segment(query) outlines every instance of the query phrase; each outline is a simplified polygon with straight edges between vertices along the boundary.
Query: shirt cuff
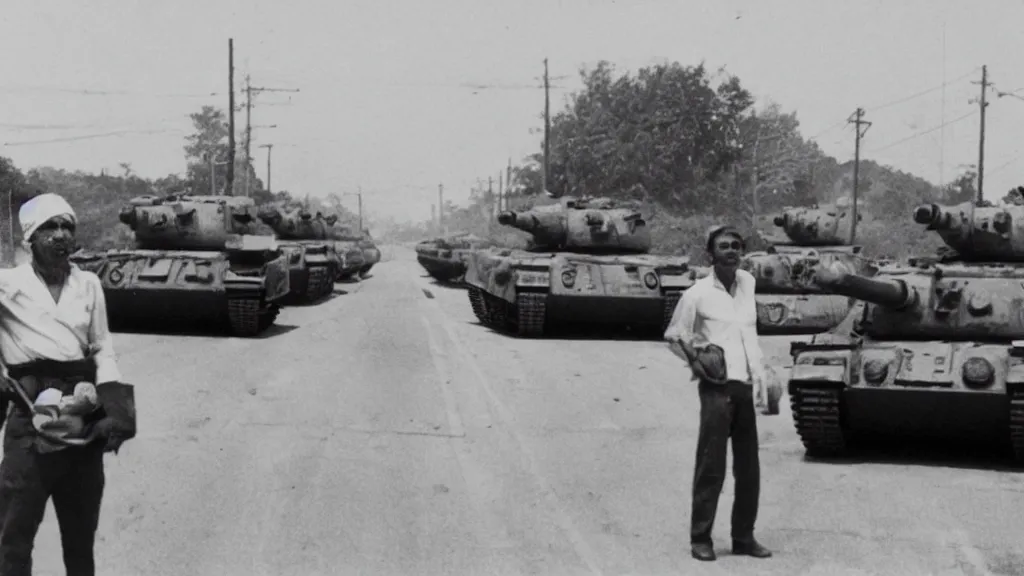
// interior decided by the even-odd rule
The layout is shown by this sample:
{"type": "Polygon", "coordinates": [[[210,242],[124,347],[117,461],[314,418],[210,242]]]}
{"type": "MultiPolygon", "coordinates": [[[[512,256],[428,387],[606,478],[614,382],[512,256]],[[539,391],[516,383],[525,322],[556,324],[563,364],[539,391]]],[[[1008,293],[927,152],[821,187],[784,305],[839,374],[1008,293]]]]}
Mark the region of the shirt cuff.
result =
{"type": "Polygon", "coordinates": [[[113,382],[120,382],[122,377],[117,365],[115,361],[97,358],[96,361],[96,385],[113,382]]]}

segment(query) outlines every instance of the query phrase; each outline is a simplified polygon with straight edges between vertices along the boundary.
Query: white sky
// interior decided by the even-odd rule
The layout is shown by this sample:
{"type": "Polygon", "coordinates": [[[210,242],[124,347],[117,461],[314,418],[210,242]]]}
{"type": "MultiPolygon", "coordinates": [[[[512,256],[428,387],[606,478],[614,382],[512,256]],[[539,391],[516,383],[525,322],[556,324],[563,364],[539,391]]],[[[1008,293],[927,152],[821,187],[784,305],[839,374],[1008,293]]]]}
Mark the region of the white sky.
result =
{"type": "MultiPolygon", "coordinates": [[[[0,15],[0,49],[4,52],[0,96],[0,152],[24,170],[41,165],[98,172],[128,161],[139,174],[152,178],[185,170],[184,137],[192,129],[187,115],[208,103],[227,109],[227,44],[234,37],[237,90],[249,72],[254,86],[301,89],[298,94],[264,93],[255,101],[253,125],[278,125],[254,130],[253,152],[258,173],[266,178],[266,143],[273,143],[272,188],[317,196],[362,188],[367,213],[426,219],[442,182],[446,199],[463,202],[475,177],[497,176],[505,165],[539,149],[543,91],[529,88],[473,89],[459,84],[538,85],[546,56],[553,76],[552,109],[560,110],[566,90],[579,88],[577,69],[606,58],[623,72],[663,61],[724,66],[760,99],[772,98],[799,115],[804,133],[842,161],[853,157],[853,131],[843,122],[860,105],[873,123],[863,143],[864,156],[938,182],[978,159],[978,105],[974,104],[983,63],[997,90],[1023,93],[1024,3],[1018,0],[771,0],[586,1],[582,0],[300,0],[288,1],[176,0],[161,2],[101,0],[5,0],[0,15]],[[111,133],[118,135],[61,142],[28,143],[111,133]],[[973,113],[941,130],[912,136],[973,113]],[[933,92],[904,102],[897,102],[926,90],[933,92]],[[83,90],[127,93],[83,94],[83,90]]],[[[990,199],[1019,184],[1024,131],[1024,100],[990,94],[987,122],[985,191],[990,199]]]]}

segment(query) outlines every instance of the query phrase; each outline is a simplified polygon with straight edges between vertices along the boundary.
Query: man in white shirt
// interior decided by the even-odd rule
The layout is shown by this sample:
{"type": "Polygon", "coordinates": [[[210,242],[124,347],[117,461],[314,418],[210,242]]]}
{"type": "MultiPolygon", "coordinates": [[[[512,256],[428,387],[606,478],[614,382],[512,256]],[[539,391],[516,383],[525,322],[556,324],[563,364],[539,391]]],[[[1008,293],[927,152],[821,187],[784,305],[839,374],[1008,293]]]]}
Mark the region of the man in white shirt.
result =
{"type": "Polygon", "coordinates": [[[772,554],[755,540],[753,532],[757,514],[760,482],[755,397],[760,404],[766,401],[764,369],[756,326],[755,279],[750,273],[739,269],[740,259],[745,247],[742,236],[733,227],[717,226],[708,233],[706,248],[713,259],[713,273],[701,279],[683,293],[664,336],[673,352],[688,363],[691,369],[691,383],[698,383],[701,406],[692,499],[691,540],[692,556],[698,560],[711,561],[716,559],[711,536],[719,498],[725,480],[728,439],[732,436],[735,486],[736,491],[731,524],[733,553],[765,558],[772,554]],[[717,370],[701,361],[709,355],[700,351],[710,345],[720,347],[723,357],[717,370]],[[724,363],[724,378],[715,376],[722,373],[724,363]]]}
{"type": "Polygon", "coordinates": [[[103,454],[135,435],[134,403],[123,395],[107,317],[104,294],[98,277],[71,264],[68,259],[75,246],[76,213],[58,194],[42,194],[24,204],[19,213],[24,241],[31,254],[31,261],[0,272],[0,353],[10,378],[17,381],[33,403],[43,390],[53,388],[69,396],[80,382],[94,383],[99,408],[83,419],[88,435],[98,440],[84,446],[56,447],[43,440],[33,425],[33,413],[23,406],[11,383],[0,378],[0,417],[7,416],[3,460],[0,466],[0,576],[31,575],[33,543],[51,495],[60,527],[65,565],[69,575],[91,576],[95,573],[93,549],[104,486],[103,454]]]}

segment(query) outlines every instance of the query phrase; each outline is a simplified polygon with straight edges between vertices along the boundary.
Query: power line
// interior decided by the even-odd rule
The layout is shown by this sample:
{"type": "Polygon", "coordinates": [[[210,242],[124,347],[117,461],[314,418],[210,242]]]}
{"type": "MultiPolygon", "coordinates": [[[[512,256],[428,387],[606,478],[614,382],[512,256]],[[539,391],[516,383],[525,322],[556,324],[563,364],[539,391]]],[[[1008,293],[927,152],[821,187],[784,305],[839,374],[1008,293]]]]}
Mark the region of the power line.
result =
{"type": "MultiPolygon", "coordinates": [[[[873,112],[901,104],[942,89],[950,85],[961,81],[969,77],[977,71],[980,67],[975,67],[970,71],[959,77],[951,81],[945,82],[937,86],[903,97],[883,103],[878,105],[866,107],[865,110],[870,110],[873,112]]],[[[839,127],[850,124],[845,120],[834,123],[816,134],[805,139],[813,140],[839,127]]]]}
{"type": "Polygon", "coordinates": [[[130,96],[164,98],[195,98],[218,97],[227,94],[223,92],[195,93],[155,93],[123,90],[109,89],[70,88],[51,86],[24,86],[0,85],[0,92],[53,92],[86,96],[130,96]]]}
{"type": "Polygon", "coordinates": [[[895,100],[878,105],[867,107],[866,109],[876,112],[880,110],[901,104],[942,89],[950,85],[961,81],[973,75],[979,68],[977,66],[963,75],[953,80],[941,84],[932,88],[895,100]]]}
{"type": "Polygon", "coordinates": [[[41,140],[11,142],[6,142],[1,145],[6,146],[20,146],[38,144],[58,143],[116,136],[122,136],[132,134],[159,134],[176,132],[183,133],[186,131],[179,129],[151,129],[147,130],[125,130],[96,134],[41,140]]]}
{"type": "Polygon", "coordinates": [[[883,151],[903,143],[931,133],[941,129],[946,126],[963,120],[978,114],[980,112],[976,110],[962,116],[925,130],[913,134],[909,136],[879,148],[868,151],[872,154],[883,151]]]}

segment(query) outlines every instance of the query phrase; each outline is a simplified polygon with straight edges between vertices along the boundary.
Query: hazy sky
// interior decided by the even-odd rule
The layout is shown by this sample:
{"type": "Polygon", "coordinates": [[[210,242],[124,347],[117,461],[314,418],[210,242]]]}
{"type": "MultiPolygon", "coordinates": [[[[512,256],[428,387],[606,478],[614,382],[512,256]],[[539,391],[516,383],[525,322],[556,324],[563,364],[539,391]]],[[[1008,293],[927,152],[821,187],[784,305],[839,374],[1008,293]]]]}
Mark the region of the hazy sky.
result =
{"type": "MultiPolygon", "coordinates": [[[[853,130],[844,122],[859,105],[873,123],[863,143],[864,156],[937,181],[978,160],[978,94],[982,63],[998,90],[1023,96],[1024,4],[1019,0],[850,0],[558,1],[466,0],[286,1],[173,0],[164,2],[76,0],[42,2],[6,0],[0,14],[0,49],[4,53],[0,95],[0,151],[24,170],[42,164],[71,169],[116,171],[123,161],[148,178],[184,171],[184,136],[192,130],[187,115],[207,103],[226,109],[228,37],[234,37],[237,90],[249,72],[254,86],[300,89],[300,93],[263,93],[255,101],[253,125],[278,125],[254,130],[253,152],[258,173],[265,180],[267,151],[259,144],[273,143],[272,187],[311,196],[362,189],[367,212],[419,219],[428,217],[442,182],[447,200],[465,201],[471,182],[497,172],[539,148],[543,93],[539,86],[545,57],[549,58],[553,110],[561,109],[565,95],[580,86],[577,70],[605,58],[623,72],[668,60],[728,68],[762,101],[772,99],[798,114],[804,133],[842,161],[853,156],[853,130]],[[478,90],[463,84],[491,85],[478,90]]],[[[1024,99],[991,94],[987,120],[985,189],[989,198],[1023,182],[1024,99]]]]}

